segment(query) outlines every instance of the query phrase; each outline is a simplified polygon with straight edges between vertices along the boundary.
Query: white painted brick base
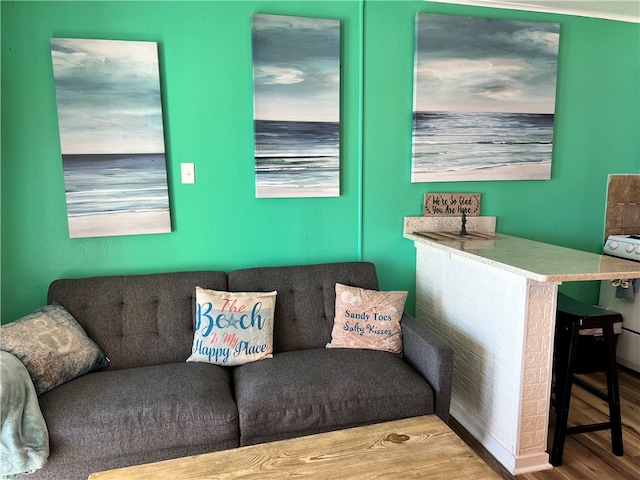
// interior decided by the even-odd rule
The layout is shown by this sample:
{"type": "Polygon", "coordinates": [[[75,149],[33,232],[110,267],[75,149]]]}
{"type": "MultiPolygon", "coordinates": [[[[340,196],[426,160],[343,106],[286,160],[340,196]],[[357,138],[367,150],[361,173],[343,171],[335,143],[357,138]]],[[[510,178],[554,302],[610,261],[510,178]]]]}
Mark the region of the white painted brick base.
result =
{"type": "Polygon", "coordinates": [[[416,317],[443,335],[455,348],[454,377],[451,414],[468,430],[513,474],[550,468],[546,446],[550,389],[552,339],[558,283],[537,282],[520,275],[438,249],[416,243],[417,253],[416,278],[416,317]]]}

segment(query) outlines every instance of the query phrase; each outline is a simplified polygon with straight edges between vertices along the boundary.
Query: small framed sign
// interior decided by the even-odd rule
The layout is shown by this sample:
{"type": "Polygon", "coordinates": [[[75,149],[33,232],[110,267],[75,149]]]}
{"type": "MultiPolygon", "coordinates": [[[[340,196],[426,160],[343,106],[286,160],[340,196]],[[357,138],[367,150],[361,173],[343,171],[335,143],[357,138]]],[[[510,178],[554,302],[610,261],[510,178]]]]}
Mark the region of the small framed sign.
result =
{"type": "Polygon", "coordinates": [[[480,216],[481,193],[426,193],[424,199],[424,216],[434,217],[447,216],[461,216],[463,212],[468,216],[480,216]]]}

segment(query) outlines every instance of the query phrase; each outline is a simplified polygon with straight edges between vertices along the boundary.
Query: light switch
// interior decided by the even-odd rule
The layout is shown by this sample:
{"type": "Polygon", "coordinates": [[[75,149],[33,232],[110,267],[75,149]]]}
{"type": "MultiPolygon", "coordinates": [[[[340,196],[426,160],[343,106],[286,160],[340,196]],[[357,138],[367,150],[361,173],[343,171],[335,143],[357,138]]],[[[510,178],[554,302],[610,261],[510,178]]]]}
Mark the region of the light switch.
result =
{"type": "Polygon", "coordinates": [[[195,176],[194,163],[181,163],[181,176],[182,184],[195,184],[195,176]]]}

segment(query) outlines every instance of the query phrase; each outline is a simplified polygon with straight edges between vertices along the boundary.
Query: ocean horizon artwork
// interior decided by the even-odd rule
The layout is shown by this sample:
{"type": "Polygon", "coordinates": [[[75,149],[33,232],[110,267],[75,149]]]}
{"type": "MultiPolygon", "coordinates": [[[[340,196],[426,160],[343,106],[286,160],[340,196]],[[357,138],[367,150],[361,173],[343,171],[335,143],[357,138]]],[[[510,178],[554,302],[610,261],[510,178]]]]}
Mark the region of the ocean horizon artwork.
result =
{"type": "Polygon", "coordinates": [[[252,42],[254,97],[254,125],[256,198],[337,197],[340,193],[340,20],[261,14],[254,14],[252,18],[252,42]]]}
{"type": "Polygon", "coordinates": [[[97,237],[165,233],[171,232],[171,225],[162,116],[157,43],[151,42],[64,38],[51,38],[51,48],[60,136],[69,232],[71,238],[97,237]]]}
{"type": "Polygon", "coordinates": [[[557,70],[560,29],[557,23],[537,22],[437,14],[417,13],[416,18],[416,44],[414,74],[414,96],[411,182],[449,182],[487,180],[549,180],[551,175],[557,70]]]}

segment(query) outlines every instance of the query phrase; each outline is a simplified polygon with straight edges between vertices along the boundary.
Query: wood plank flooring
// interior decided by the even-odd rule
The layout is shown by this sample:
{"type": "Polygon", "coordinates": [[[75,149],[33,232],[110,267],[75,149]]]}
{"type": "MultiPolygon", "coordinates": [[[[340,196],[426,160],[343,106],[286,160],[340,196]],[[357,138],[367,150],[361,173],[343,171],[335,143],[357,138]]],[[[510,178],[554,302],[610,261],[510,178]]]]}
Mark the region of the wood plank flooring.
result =
{"type": "MultiPolygon", "coordinates": [[[[562,466],[549,470],[513,476],[508,472],[454,419],[450,419],[450,426],[486,462],[505,479],[512,480],[632,480],[640,479],[640,375],[621,366],[619,370],[624,454],[621,458],[611,453],[611,438],[609,430],[569,436],[566,440],[562,466]]],[[[570,409],[569,425],[603,422],[608,420],[608,407],[606,403],[574,384],[570,409]]],[[[584,376],[592,383],[604,389],[606,385],[603,372],[584,376]]],[[[552,412],[550,422],[549,447],[550,447],[555,416],[552,412]]]]}

